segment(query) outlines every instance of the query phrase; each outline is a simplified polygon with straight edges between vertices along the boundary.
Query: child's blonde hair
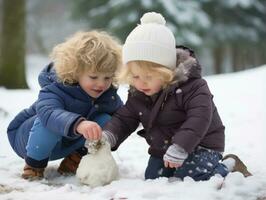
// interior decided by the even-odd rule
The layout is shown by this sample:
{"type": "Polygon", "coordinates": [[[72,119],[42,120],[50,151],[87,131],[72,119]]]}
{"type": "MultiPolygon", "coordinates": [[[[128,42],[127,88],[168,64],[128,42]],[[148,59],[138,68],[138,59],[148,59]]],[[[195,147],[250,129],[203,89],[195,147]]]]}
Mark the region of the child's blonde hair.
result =
{"type": "Polygon", "coordinates": [[[88,32],[78,32],[64,42],[55,46],[52,51],[50,55],[51,58],[54,63],[54,66],[58,77],[61,82],[69,84],[73,84],[78,82],[78,77],[83,73],[88,71],[93,73],[97,72],[102,73],[117,73],[120,67],[122,62],[121,53],[121,46],[116,39],[105,32],[99,31],[92,31],[88,32]]]}
{"type": "Polygon", "coordinates": [[[132,69],[133,67],[140,71],[141,73],[146,74],[152,75],[152,76],[160,78],[164,83],[163,88],[167,87],[169,85],[174,83],[175,81],[174,79],[175,75],[175,71],[156,63],[151,62],[147,61],[130,61],[122,69],[118,79],[120,83],[132,84],[132,77],[133,79],[132,69]]]}

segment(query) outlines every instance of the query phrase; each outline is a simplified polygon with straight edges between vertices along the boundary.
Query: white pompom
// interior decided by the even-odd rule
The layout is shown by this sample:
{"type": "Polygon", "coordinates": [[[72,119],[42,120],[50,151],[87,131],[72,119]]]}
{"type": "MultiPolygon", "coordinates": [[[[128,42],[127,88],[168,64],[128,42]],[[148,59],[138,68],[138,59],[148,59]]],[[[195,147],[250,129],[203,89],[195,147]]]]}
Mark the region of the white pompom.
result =
{"type": "Polygon", "coordinates": [[[141,22],[141,24],[155,23],[164,25],[166,24],[166,20],[164,18],[160,13],[152,12],[147,12],[149,13],[145,13],[140,20],[141,22]]]}

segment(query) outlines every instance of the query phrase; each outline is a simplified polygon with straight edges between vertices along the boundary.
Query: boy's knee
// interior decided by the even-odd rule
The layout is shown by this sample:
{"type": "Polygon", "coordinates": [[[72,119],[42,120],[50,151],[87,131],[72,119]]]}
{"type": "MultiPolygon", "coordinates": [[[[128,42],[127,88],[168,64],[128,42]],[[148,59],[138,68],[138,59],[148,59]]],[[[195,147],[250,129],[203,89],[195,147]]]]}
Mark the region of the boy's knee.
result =
{"type": "Polygon", "coordinates": [[[40,120],[36,119],[30,133],[26,148],[27,152],[27,156],[28,156],[36,160],[42,160],[48,158],[52,151],[54,149],[58,142],[62,141],[62,136],[51,131],[46,128],[41,124],[40,120]]]}

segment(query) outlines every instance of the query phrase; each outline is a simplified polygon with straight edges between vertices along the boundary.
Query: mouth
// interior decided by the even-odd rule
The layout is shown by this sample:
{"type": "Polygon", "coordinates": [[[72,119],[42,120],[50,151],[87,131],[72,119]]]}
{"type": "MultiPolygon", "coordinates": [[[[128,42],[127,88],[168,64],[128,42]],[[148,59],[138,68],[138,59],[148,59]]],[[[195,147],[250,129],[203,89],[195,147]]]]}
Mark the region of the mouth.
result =
{"type": "Polygon", "coordinates": [[[150,89],[142,89],[141,91],[145,93],[149,93],[150,91],[150,89]]]}
{"type": "Polygon", "coordinates": [[[101,90],[93,89],[94,92],[98,94],[102,93],[104,90],[101,90]]]}

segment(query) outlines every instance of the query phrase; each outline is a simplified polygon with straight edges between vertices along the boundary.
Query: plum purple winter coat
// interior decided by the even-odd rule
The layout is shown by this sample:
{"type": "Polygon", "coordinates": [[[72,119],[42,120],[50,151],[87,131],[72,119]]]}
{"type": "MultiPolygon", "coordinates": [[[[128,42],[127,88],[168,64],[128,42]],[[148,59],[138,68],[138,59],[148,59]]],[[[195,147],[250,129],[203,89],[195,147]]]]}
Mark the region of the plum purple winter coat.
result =
{"type": "Polygon", "coordinates": [[[174,143],[184,148],[189,153],[193,152],[197,146],[200,146],[222,152],[224,151],[224,127],[218,113],[213,101],[213,95],[211,94],[206,81],[201,76],[201,68],[194,56],[193,51],[180,45],[177,49],[177,59],[176,82],[165,89],[155,96],[151,97],[132,88],[129,91],[128,99],[125,105],[118,110],[104,128],[104,130],[113,133],[117,139],[117,143],[115,149],[133,132],[137,129],[140,122],[144,129],[138,132],[140,136],[144,137],[149,145],[149,154],[162,158],[169,146],[174,143]]]}
{"type": "Polygon", "coordinates": [[[42,121],[43,126],[69,140],[78,139],[79,135],[75,134],[74,129],[75,122],[81,118],[85,118],[92,121],[101,121],[101,117],[105,115],[112,115],[117,109],[123,105],[123,104],[120,98],[117,94],[117,89],[112,86],[103,94],[99,98],[95,99],[88,95],[78,84],[72,85],[67,85],[57,81],[57,77],[52,63],[43,69],[39,76],[39,83],[41,87],[39,94],[38,100],[28,108],[21,111],[10,123],[7,131],[9,140],[12,147],[15,148],[13,146],[16,134],[25,135],[24,141],[28,139],[29,132],[37,116],[42,121]],[[23,130],[27,133],[18,133],[19,128],[23,123],[24,128],[23,130]]]}

